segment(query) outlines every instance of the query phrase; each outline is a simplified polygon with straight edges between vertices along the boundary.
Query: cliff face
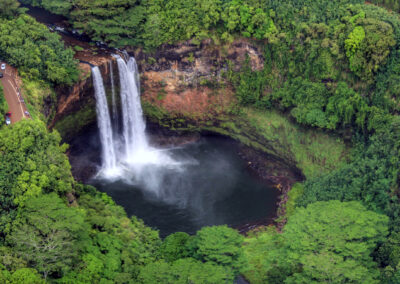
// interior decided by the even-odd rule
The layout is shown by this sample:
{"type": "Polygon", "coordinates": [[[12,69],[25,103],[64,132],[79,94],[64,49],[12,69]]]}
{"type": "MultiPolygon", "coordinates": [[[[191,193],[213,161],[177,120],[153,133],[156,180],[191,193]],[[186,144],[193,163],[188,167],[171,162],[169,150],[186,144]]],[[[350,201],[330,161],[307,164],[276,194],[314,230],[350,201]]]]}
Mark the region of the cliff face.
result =
{"type": "MultiPolygon", "coordinates": [[[[130,53],[135,55],[141,72],[142,96],[144,104],[161,108],[175,116],[179,116],[189,120],[194,119],[196,123],[216,120],[215,117],[228,113],[235,101],[232,89],[224,83],[223,75],[228,69],[228,61],[232,62],[234,69],[239,69],[248,54],[253,70],[263,69],[263,59],[260,51],[245,40],[235,42],[229,46],[217,47],[205,41],[200,45],[195,45],[188,42],[178,45],[168,45],[164,46],[152,54],[145,53],[140,50],[131,50],[130,53]]],[[[49,127],[57,129],[66,140],[72,137],[81,131],[87,126],[95,123],[95,104],[90,65],[99,66],[107,93],[110,93],[110,61],[113,65],[114,77],[115,84],[118,88],[119,82],[117,64],[109,52],[105,51],[98,55],[88,46],[84,45],[83,50],[76,52],[76,59],[80,60],[81,80],[76,84],[70,87],[60,87],[56,89],[57,97],[57,110],[54,119],[50,122],[49,127]]],[[[68,37],[65,41],[67,45],[75,46],[79,43],[68,37]]]]}
{"type": "MultiPolygon", "coordinates": [[[[322,172],[331,170],[340,164],[346,152],[346,146],[339,140],[325,133],[312,129],[305,129],[291,122],[289,118],[278,112],[270,110],[259,110],[248,108],[238,107],[234,91],[225,78],[225,73],[239,71],[248,56],[252,70],[261,70],[264,66],[264,59],[262,49],[250,41],[241,39],[224,46],[216,46],[205,40],[199,47],[188,42],[178,45],[169,45],[165,46],[153,54],[145,54],[138,50],[133,51],[141,69],[142,77],[142,104],[150,126],[161,126],[181,133],[190,132],[209,132],[222,134],[231,137],[256,150],[269,156],[269,160],[281,161],[300,176],[314,177],[322,172]]],[[[272,168],[269,172],[269,179],[277,176],[277,170],[272,168]]],[[[270,168],[264,163],[264,167],[270,168]]]]}
{"type": "Polygon", "coordinates": [[[81,73],[81,78],[78,83],[70,87],[56,87],[57,99],[56,115],[49,125],[50,128],[56,128],[65,140],[69,140],[89,126],[93,125],[96,121],[96,110],[92,77],[91,76],[91,65],[95,65],[99,67],[102,75],[107,94],[110,94],[111,79],[110,74],[110,64],[111,62],[114,73],[114,78],[115,82],[118,82],[118,72],[115,60],[110,55],[92,56],[93,57],[86,56],[84,57],[78,53],[78,59],[82,60],[79,66],[81,73]]]}
{"type": "MultiPolygon", "coordinates": [[[[264,59],[260,48],[246,40],[238,40],[229,45],[217,47],[206,40],[199,46],[188,42],[177,45],[165,45],[153,53],[145,53],[140,50],[128,50],[137,59],[141,74],[142,103],[149,130],[163,129],[164,133],[180,135],[190,133],[218,133],[236,139],[257,152],[254,156],[261,155],[269,158],[248,165],[257,171],[261,168],[267,169],[264,173],[265,178],[271,180],[285,188],[289,188],[292,182],[302,176],[312,177],[322,172],[331,170],[339,165],[345,156],[346,146],[336,138],[313,129],[304,129],[290,121],[290,119],[276,111],[245,108],[238,108],[234,91],[224,76],[229,70],[238,71],[248,56],[253,71],[263,69],[264,59]]],[[[71,88],[57,90],[58,96],[57,114],[50,126],[57,128],[67,141],[88,126],[92,126],[96,120],[94,94],[89,64],[80,64],[84,71],[80,82],[71,88]]],[[[76,55],[82,60],[100,67],[107,93],[110,94],[110,60],[113,67],[115,84],[119,93],[118,87],[119,83],[117,66],[110,54],[92,55],[84,51],[76,55]]]]}
{"type": "Polygon", "coordinates": [[[230,86],[225,81],[224,76],[228,71],[229,62],[234,70],[238,71],[248,55],[253,69],[258,70],[263,68],[263,55],[257,47],[244,40],[240,40],[226,46],[216,46],[205,40],[201,45],[195,45],[188,42],[178,45],[169,45],[165,46],[153,54],[145,54],[140,51],[133,51],[138,62],[142,73],[143,97],[144,102],[162,108],[172,115],[181,116],[185,118],[194,118],[198,122],[215,120],[216,116],[227,113],[235,102],[234,94],[230,86]]]}

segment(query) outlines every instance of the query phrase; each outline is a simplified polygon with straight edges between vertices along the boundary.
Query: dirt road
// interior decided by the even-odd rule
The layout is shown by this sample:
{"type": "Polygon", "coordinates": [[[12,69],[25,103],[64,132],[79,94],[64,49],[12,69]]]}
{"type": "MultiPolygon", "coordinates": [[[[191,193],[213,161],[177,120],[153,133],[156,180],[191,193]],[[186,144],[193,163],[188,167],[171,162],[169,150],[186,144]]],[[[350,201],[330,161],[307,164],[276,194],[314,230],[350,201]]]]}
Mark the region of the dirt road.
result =
{"type": "Polygon", "coordinates": [[[11,67],[7,65],[5,70],[0,70],[0,71],[4,76],[0,79],[4,89],[4,95],[9,107],[9,112],[12,112],[11,119],[11,123],[15,123],[26,117],[25,112],[27,110],[25,105],[22,101],[22,97],[23,96],[19,97],[16,83],[14,78],[15,70],[11,67]]]}

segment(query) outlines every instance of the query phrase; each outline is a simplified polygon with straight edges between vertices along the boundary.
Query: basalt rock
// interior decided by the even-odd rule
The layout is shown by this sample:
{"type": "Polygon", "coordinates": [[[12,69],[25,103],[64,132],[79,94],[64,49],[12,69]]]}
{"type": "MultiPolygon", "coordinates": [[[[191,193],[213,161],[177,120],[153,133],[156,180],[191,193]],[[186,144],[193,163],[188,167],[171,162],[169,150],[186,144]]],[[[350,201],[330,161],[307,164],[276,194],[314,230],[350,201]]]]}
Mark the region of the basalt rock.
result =
{"type": "Polygon", "coordinates": [[[94,92],[91,74],[91,66],[98,66],[101,72],[106,90],[109,96],[111,92],[110,63],[111,63],[113,68],[114,82],[119,82],[116,62],[110,55],[94,56],[90,57],[85,54],[85,57],[76,56],[80,61],[79,66],[81,73],[81,78],[77,83],[69,87],[62,86],[56,87],[57,101],[56,114],[49,124],[49,128],[56,128],[67,142],[73,137],[92,125],[96,122],[96,114],[94,92]],[[82,58],[86,60],[80,60],[82,58]]]}

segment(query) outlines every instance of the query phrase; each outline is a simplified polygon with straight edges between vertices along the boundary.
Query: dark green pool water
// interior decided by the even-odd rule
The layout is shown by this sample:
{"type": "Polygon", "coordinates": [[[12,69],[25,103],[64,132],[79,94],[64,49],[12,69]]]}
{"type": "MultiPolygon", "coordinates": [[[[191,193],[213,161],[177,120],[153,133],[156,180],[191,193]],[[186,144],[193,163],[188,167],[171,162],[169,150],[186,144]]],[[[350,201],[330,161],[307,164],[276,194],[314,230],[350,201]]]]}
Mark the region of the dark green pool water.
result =
{"type": "Polygon", "coordinates": [[[107,193],[120,205],[124,207],[128,214],[137,216],[144,220],[146,224],[159,230],[162,237],[177,231],[194,233],[203,226],[226,224],[232,226],[239,226],[248,223],[274,217],[277,208],[276,204],[278,191],[250,174],[246,167],[246,162],[239,157],[237,144],[230,140],[219,137],[207,137],[198,142],[181,147],[168,150],[168,154],[176,161],[183,162],[178,166],[156,166],[152,165],[142,170],[142,181],[135,181],[135,176],[122,180],[108,181],[99,179],[91,181],[99,190],[107,193]]]}

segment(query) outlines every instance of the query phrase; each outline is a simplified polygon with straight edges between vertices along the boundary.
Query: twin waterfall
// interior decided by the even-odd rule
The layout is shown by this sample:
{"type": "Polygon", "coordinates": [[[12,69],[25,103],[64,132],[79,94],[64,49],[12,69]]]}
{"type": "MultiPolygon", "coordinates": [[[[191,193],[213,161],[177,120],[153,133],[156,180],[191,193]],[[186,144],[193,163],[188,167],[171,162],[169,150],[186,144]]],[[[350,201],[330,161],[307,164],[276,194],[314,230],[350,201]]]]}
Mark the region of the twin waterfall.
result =
{"type": "Polygon", "coordinates": [[[115,56],[117,61],[120,80],[120,96],[122,115],[122,135],[119,134],[118,108],[113,75],[112,65],[110,65],[112,110],[111,115],[109,109],[105,90],[102,77],[98,67],[92,67],[93,81],[95,93],[97,118],[100,135],[100,140],[102,148],[102,168],[99,174],[104,177],[108,178],[120,176],[122,170],[133,165],[147,163],[157,162],[157,158],[156,149],[149,148],[145,133],[145,123],[142,110],[140,98],[140,83],[138,69],[135,59],[131,57],[127,63],[120,56],[115,56]]]}

